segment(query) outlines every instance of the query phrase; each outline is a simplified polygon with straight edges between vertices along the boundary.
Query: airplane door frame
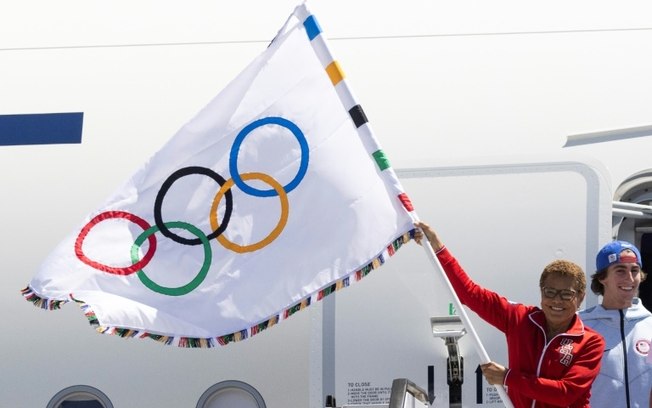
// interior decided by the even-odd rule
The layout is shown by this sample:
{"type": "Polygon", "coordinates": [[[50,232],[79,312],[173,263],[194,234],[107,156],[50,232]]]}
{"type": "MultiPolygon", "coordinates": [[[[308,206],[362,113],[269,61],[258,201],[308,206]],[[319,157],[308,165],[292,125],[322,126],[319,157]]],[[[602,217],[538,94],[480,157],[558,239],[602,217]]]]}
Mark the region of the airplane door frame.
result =
{"type": "MultiPolygon", "coordinates": [[[[652,309],[652,279],[649,274],[652,270],[652,215],[642,211],[641,215],[624,216],[615,213],[612,222],[614,239],[626,240],[633,243],[640,249],[644,271],[648,272],[648,279],[641,283],[639,290],[639,296],[647,309],[652,309]]],[[[648,206],[652,205],[652,169],[647,169],[634,174],[627,179],[619,186],[614,195],[614,202],[648,206]]]]}

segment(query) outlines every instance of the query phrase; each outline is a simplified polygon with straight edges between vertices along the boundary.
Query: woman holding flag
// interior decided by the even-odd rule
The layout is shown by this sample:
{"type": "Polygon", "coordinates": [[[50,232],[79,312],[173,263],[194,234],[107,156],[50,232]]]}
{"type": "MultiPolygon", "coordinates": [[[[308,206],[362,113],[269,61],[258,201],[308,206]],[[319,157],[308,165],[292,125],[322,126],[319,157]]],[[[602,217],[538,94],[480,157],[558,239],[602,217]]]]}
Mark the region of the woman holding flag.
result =
{"type": "Polygon", "coordinates": [[[603,338],[593,330],[584,326],[576,312],[584,298],[586,289],[586,280],[582,268],[570,261],[556,260],[547,265],[540,276],[541,307],[512,303],[500,295],[473,282],[439,238],[434,230],[422,222],[417,222],[416,242],[420,245],[425,235],[440,262],[460,301],[489,323],[504,333],[507,339],[509,368],[494,362],[480,365],[483,373],[490,384],[505,386],[514,407],[589,407],[591,385],[598,374],[605,345],[603,338]]]}

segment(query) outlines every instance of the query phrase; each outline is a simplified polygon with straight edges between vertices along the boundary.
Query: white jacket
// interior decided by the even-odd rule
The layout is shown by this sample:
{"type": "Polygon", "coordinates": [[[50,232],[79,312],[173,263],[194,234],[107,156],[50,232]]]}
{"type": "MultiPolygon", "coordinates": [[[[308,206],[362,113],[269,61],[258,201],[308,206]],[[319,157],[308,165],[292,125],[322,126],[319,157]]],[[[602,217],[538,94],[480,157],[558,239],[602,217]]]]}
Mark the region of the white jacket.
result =
{"type": "Polygon", "coordinates": [[[591,327],[605,337],[606,347],[602,360],[600,373],[593,384],[591,392],[591,406],[595,408],[605,407],[612,408],[650,408],[650,393],[652,389],[652,356],[648,358],[652,351],[652,313],[643,306],[639,298],[634,298],[632,307],[622,310],[606,310],[600,304],[580,312],[581,318],[585,325],[591,327]]]}

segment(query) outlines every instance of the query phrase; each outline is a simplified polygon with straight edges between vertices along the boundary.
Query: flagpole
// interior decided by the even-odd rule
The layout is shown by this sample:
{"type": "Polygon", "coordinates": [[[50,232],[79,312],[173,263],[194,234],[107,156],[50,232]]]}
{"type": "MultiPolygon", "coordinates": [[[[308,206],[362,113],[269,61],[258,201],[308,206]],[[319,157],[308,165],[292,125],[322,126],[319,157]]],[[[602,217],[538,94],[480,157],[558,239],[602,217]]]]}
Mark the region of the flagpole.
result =
{"type": "MultiPolygon", "coordinates": [[[[304,25],[312,47],[331,80],[339,98],[345,108],[351,116],[357,129],[362,142],[367,150],[372,155],[387,181],[390,187],[416,221],[418,218],[402,188],[398,178],[388,162],[373,134],[364,112],[354,97],[344,78],[344,75],[329,49],[325,39],[321,34],[321,29],[314,17],[307,8],[304,2],[295,8],[294,14],[304,25]]],[[[428,242],[424,247],[432,264],[444,279],[465,327],[472,339],[480,358],[481,363],[485,364],[491,361],[459,299],[446,275],[433,250],[428,242]]],[[[513,408],[512,403],[503,386],[497,385],[497,390],[506,408],[513,408]]]]}

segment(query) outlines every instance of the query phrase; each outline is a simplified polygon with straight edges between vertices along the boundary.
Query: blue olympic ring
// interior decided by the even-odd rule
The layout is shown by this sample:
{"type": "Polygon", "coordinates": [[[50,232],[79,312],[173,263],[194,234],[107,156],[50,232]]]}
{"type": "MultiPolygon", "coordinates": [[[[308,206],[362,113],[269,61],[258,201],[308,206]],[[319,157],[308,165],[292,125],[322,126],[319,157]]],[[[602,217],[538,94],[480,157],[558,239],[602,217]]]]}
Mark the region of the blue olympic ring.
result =
{"type": "Polygon", "coordinates": [[[298,171],[294,179],[284,186],[284,190],[288,193],[298,186],[305,175],[307,170],[309,159],[309,149],[307,141],[302,131],[293,122],[281,117],[266,117],[255,121],[244,127],[239,133],[233,143],[230,154],[229,169],[234,183],[244,192],[252,196],[267,197],[272,197],[279,194],[273,189],[265,190],[261,190],[251,187],[245,183],[239,175],[238,164],[238,155],[241,145],[245,138],[250,132],[259,127],[270,124],[275,124],[286,128],[290,130],[296,138],[299,143],[301,150],[301,159],[298,171]]]}

